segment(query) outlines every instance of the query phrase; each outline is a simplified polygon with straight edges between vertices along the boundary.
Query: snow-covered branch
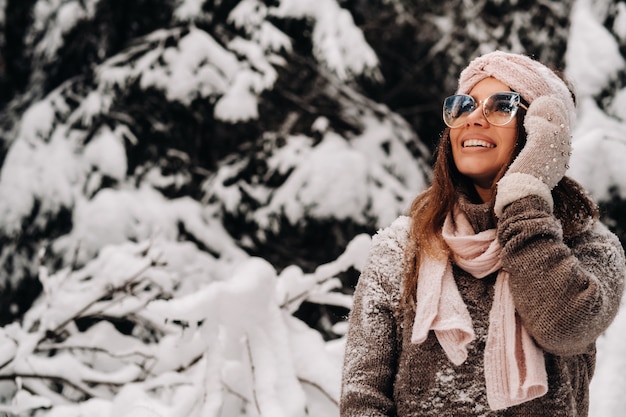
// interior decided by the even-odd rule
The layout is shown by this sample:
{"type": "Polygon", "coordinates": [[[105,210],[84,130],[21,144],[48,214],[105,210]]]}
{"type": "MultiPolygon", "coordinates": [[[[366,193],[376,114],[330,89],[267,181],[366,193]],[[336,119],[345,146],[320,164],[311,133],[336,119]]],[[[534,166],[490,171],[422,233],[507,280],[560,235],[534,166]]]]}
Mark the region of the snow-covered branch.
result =
{"type": "Polygon", "coordinates": [[[77,410],[92,399],[107,400],[123,414],[149,403],[163,417],[193,416],[211,408],[213,416],[231,416],[235,407],[263,415],[281,416],[310,415],[328,416],[337,413],[339,382],[337,359],[319,333],[291,315],[302,301],[338,303],[349,309],[349,297],[339,303],[333,296],[339,288],[334,277],[350,268],[360,270],[370,242],[369,236],[361,235],[354,240],[337,260],[321,266],[312,274],[296,273],[293,267],[278,275],[270,264],[259,258],[241,258],[241,263],[222,279],[206,281],[193,289],[179,285],[186,279],[177,265],[167,263],[174,247],[159,240],[109,246],[79,270],[64,269],[51,274],[43,266],[39,274],[45,291],[21,322],[0,329],[0,380],[15,381],[16,387],[13,405],[3,408],[8,412],[31,410],[53,410],[75,404],[77,410]],[[143,393],[129,402],[125,393],[129,386],[143,393]],[[181,394],[188,397],[187,406],[175,401],[181,394]],[[323,402],[312,401],[310,395],[326,398],[323,402]],[[323,403],[325,412],[314,410],[323,403]]]}

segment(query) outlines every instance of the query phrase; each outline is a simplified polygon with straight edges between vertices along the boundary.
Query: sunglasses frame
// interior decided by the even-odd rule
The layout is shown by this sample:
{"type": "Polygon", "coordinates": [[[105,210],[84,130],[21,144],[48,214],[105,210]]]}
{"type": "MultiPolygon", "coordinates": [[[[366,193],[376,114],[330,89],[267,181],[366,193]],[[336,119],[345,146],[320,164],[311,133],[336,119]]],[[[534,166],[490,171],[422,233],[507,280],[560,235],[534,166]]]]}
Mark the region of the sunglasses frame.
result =
{"type": "Polygon", "coordinates": [[[465,118],[479,106],[481,106],[483,115],[489,124],[495,126],[504,126],[511,122],[515,117],[520,106],[527,111],[528,107],[522,102],[521,94],[513,91],[504,91],[502,92],[495,92],[483,100],[477,101],[472,96],[465,94],[457,94],[446,97],[443,103],[443,120],[446,125],[451,128],[457,128],[463,126],[465,123],[465,118]],[[512,104],[512,109],[510,112],[510,117],[505,123],[494,123],[489,120],[490,115],[486,112],[484,103],[492,99],[493,97],[499,95],[506,95],[515,98],[515,100],[512,104]],[[462,112],[460,115],[454,118],[445,115],[452,113],[446,110],[446,103],[451,99],[452,99],[457,97],[466,97],[470,99],[473,105],[471,110],[462,112]],[[462,121],[459,123],[449,123],[449,119],[462,121]]]}

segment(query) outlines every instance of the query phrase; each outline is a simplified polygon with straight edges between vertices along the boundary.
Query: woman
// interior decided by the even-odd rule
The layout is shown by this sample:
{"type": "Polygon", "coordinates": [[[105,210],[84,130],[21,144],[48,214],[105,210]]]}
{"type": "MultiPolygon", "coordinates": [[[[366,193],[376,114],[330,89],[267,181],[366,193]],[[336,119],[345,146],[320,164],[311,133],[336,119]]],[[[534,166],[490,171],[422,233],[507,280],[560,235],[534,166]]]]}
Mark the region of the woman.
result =
{"type": "Polygon", "coordinates": [[[570,153],[570,129],[576,113],[572,92],[559,76],[542,64],[525,56],[495,51],[473,60],[460,76],[457,94],[444,100],[444,121],[448,126],[439,145],[432,186],[414,200],[409,216],[403,216],[375,236],[367,265],[357,285],[347,338],[340,409],[342,417],[407,416],[551,416],[588,416],[588,390],[595,363],[595,341],[616,315],[623,290],[625,267],[624,252],[617,238],[598,221],[596,208],[576,182],[564,176],[570,153]]]}

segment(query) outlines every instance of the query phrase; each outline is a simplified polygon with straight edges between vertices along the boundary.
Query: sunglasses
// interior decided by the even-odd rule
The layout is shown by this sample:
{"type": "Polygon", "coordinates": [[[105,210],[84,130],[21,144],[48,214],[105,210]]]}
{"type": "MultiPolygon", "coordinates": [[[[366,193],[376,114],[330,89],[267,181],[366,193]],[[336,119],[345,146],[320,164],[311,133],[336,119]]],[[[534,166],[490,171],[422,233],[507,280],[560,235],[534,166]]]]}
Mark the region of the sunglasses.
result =
{"type": "Polygon", "coordinates": [[[519,107],[527,110],[527,107],[521,101],[520,93],[514,92],[498,92],[493,94],[477,103],[475,99],[470,95],[460,94],[450,96],[445,99],[443,105],[443,119],[445,124],[451,128],[457,128],[462,126],[466,123],[467,116],[475,110],[479,104],[482,104],[482,111],[485,118],[491,125],[498,126],[503,126],[509,123],[515,116],[519,107]]]}

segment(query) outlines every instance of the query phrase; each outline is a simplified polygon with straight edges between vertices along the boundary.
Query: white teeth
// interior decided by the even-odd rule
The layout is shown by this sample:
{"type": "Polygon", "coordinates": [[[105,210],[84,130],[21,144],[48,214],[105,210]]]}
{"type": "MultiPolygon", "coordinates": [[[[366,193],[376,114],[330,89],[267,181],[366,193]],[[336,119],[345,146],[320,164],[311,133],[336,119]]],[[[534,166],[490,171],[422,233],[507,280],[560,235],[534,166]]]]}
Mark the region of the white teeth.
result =
{"type": "Polygon", "coordinates": [[[476,139],[470,139],[472,140],[468,140],[463,143],[463,147],[478,147],[493,148],[496,146],[495,145],[485,141],[476,139]]]}

